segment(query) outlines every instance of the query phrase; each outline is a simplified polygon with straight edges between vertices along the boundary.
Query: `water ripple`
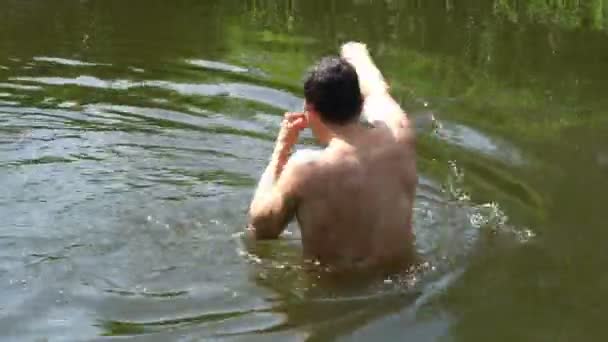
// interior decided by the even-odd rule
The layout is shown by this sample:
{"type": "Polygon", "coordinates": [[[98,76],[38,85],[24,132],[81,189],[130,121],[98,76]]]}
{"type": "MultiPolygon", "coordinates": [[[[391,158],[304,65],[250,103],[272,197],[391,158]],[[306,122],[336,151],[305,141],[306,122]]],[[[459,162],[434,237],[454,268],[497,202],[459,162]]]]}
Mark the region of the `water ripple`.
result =
{"type": "Polygon", "coordinates": [[[212,61],[200,59],[191,59],[186,61],[189,64],[200,67],[206,69],[224,71],[236,73],[247,73],[251,71],[246,68],[233,65],[221,62],[216,61],[212,61]]]}
{"type": "MultiPolygon", "coordinates": [[[[132,88],[153,87],[174,91],[182,95],[215,96],[225,96],[253,101],[263,103],[284,110],[295,110],[301,108],[303,100],[287,92],[262,86],[242,83],[194,84],[196,83],[180,83],[156,80],[132,81],[124,79],[110,80],[105,80],[92,76],[82,75],[75,78],[55,77],[29,77],[23,76],[10,78],[11,81],[28,82],[49,85],[74,85],[84,87],[118,90],[127,90],[132,88]]],[[[17,86],[20,87],[33,87],[31,86],[17,86]]]]}
{"type": "Polygon", "coordinates": [[[48,57],[41,56],[37,57],[33,57],[33,60],[39,62],[44,62],[63,65],[70,66],[89,66],[106,65],[110,65],[108,64],[101,64],[81,61],[72,59],[53,57],[48,57]]]}

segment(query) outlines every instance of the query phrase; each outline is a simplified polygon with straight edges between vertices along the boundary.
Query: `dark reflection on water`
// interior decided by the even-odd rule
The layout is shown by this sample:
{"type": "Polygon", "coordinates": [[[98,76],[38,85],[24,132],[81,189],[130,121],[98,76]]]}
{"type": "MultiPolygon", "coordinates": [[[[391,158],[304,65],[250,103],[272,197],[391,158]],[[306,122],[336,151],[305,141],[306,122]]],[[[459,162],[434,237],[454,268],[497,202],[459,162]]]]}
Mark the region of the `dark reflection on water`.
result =
{"type": "Polygon", "coordinates": [[[169,4],[159,1],[3,1],[0,15],[0,337],[9,340],[87,340],[113,337],[140,340],[214,339],[237,340],[439,340],[605,340],[602,310],[606,301],[605,215],[608,132],[606,106],[608,2],[602,1],[476,1],[429,3],[410,1],[180,1],[169,4]],[[312,271],[300,259],[299,232],[293,225],[282,240],[251,245],[241,237],[248,200],[271,151],[281,112],[301,108],[301,82],[305,69],[318,57],[333,52],[345,40],[364,40],[389,78],[394,94],[417,122],[420,180],[415,207],[416,245],[424,261],[419,270],[376,281],[334,281],[312,271]]]}

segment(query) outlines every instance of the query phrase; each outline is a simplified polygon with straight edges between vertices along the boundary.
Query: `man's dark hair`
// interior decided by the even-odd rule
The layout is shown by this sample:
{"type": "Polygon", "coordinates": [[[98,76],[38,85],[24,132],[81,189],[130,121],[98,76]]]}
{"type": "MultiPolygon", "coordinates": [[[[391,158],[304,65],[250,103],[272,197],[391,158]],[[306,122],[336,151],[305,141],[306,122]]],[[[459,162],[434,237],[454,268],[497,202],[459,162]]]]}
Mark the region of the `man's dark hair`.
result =
{"type": "Polygon", "coordinates": [[[321,59],[310,71],[304,85],[304,92],[307,103],[313,106],[320,115],[321,120],[327,123],[342,125],[349,123],[358,118],[361,112],[363,102],[357,74],[355,69],[349,62],[342,58],[332,56],[321,59]]]}

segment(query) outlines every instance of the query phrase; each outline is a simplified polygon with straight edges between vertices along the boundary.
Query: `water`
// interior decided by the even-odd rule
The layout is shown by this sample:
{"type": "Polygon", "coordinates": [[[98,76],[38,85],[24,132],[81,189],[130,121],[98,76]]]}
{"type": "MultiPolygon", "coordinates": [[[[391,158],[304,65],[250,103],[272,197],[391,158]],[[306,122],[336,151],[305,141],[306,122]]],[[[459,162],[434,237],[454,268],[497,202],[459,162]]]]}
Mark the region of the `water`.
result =
{"type": "Polygon", "coordinates": [[[608,335],[603,327],[608,285],[604,204],[608,198],[608,100],[608,3],[604,1],[477,1],[430,3],[415,1],[175,1],[32,1],[0,0],[0,339],[77,341],[128,337],[135,340],[307,340],[603,341],[608,335]],[[301,82],[307,66],[348,40],[366,41],[400,102],[417,121],[420,179],[415,211],[417,247],[427,262],[419,271],[370,284],[332,284],[303,269],[297,228],[293,226],[282,240],[251,245],[240,236],[252,191],[270,153],[282,111],[301,108],[301,82]]]}

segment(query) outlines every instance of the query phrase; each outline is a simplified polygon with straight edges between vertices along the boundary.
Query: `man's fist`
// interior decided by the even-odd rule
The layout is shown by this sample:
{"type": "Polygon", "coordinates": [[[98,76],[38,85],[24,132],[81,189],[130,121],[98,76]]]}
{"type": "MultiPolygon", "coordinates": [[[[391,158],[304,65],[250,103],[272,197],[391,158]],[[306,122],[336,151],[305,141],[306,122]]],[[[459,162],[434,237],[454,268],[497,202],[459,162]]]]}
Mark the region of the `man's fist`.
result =
{"type": "Polygon", "coordinates": [[[290,147],[296,143],[299,136],[300,131],[308,127],[308,122],[307,118],[305,114],[300,112],[292,112],[290,113],[285,113],[283,120],[281,124],[281,130],[279,134],[280,139],[286,147],[290,147]]]}

